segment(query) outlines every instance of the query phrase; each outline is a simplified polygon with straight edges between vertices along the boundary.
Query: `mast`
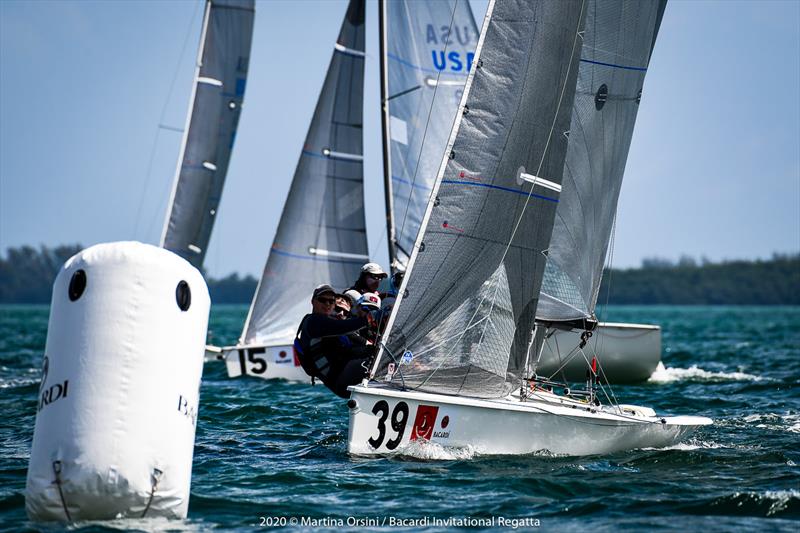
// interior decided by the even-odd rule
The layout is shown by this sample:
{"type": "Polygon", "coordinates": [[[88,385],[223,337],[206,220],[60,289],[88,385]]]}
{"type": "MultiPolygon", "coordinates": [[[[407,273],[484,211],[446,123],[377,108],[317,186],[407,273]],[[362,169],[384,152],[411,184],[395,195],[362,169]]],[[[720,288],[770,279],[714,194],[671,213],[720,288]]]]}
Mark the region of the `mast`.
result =
{"type": "Polygon", "coordinates": [[[389,129],[388,80],[387,49],[387,32],[385,0],[379,0],[379,36],[380,58],[380,95],[381,107],[382,141],[384,184],[387,231],[387,241],[390,266],[393,274],[397,266],[397,260],[395,248],[395,228],[393,208],[393,194],[392,190],[390,134],[389,129]]]}
{"type": "Polygon", "coordinates": [[[206,3],[200,38],[192,87],[183,133],[179,155],[177,160],[176,169],[161,236],[159,243],[159,247],[165,247],[166,240],[174,205],[174,202],[180,179],[181,171],[187,144],[197,92],[198,82],[202,65],[202,60],[206,42],[206,38],[211,6],[211,0],[206,0],[206,3]]]}

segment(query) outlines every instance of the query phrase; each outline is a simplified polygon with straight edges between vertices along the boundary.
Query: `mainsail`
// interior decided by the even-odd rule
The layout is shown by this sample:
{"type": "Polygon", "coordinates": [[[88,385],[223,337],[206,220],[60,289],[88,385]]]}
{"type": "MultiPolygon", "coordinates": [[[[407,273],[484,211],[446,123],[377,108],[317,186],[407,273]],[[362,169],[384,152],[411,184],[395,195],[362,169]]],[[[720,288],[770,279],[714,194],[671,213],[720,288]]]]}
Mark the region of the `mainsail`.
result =
{"type": "Polygon", "coordinates": [[[580,53],[586,1],[572,0],[555,2],[491,1],[457,118],[440,167],[400,293],[384,337],[384,345],[371,375],[381,380],[391,364],[404,363],[394,381],[419,390],[470,396],[504,396],[523,370],[533,327],[545,264],[544,252],[550,241],[568,144],[566,132],[569,128],[580,53]]]}
{"type": "Polygon", "coordinates": [[[161,246],[181,256],[198,268],[202,266],[220,201],[243,101],[252,38],[254,15],[254,0],[207,0],[191,101],[174,184],[161,241],[161,246]]]}
{"type": "Polygon", "coordinates": [[[383,108],[385,190],[387,198],[387,228],[390,259],[393,269],[405,269],[419,230],[447,141],[451,131],[468,73],[471,67],[479,33],[468,0],[427,1],[399,0],[391,1],[383,0],[379,2],[381,35],[381,96],[383,108]]]}
{"type": "Polygon", "coordinates": [[[666,1],[591,0],[588,4],[577,84],[573,108],[563,185],[547,261],[537,317],[544,321],[574,321],[593,317],[605,259],[613,226],[622,180],[647,68],[666,1]]]}
{"type": "Polygon", "coordinates": [[[363,194],[363,148],[362,127],[365,29],[364,24],[365,0],[351,0],[345,16],[322,89],[300,157],[278,227],[240,342],[247,344],[290,344],[302,317],[309,311],[311,295],[315,286],[326,282],[337,288],[346,287],[357,278],[360,266],[368,260],[363,194]]]}

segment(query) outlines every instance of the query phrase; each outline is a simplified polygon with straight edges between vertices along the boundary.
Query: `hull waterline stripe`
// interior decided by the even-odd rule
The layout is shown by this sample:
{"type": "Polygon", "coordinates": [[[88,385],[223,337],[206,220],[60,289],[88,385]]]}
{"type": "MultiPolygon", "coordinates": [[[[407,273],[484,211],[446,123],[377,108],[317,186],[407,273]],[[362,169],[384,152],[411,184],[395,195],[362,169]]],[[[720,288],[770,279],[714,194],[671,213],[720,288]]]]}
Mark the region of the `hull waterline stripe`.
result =
{"type": "Polygon", "coordinates": [[[529,196],[543,200],[550,201],[556,203],[560,200],[553,198],[531,193],[527,191],[514,189],[506,187],[482,183],[466,181],[446,180],[442,180],[442,184],[453,184],[483,187],[493,189],[501,190],[525,196],[529,196]]]}
{"type": "Polygon", "coordinates": [[[647,68],[640,67],[636,67],[620,65],[584,59],[580,59],[581,62],[599,65],[601,66],[605,66],[627,70],[641,71],[646,72],[647,68]]]}
{"type": "Polygon", "coordinates": [[[317,257],[301,255],[283,251],[274,248],[271,248],[271,252],[283,256],[297,259],[306,260],[327,262],[334,263],[342,263],[363,265],[363,260],[332,259],[324,257],[317,257]]]}

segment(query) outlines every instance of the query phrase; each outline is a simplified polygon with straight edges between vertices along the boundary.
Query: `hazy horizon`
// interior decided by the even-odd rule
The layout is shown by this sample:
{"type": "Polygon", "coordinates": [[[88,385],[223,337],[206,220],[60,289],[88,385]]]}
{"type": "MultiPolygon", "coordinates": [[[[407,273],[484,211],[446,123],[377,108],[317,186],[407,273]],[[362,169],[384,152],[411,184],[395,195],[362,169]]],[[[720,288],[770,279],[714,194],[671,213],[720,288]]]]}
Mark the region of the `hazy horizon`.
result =
{"type": "MultiPolygon", "coordinates": [[[[132,239],[158,244],[182,135],[159,126],[184,127],[202,12],[200,1],[114,2],[5,0],[0,3],[0,250],[23,245],[91,244],[132,239]]],[[[677,262],[682,255],[711,261],[764,258],[800,252],[800,2],[686,2],[669,2],[646,80],[620,198],[612,264],[616,268],[638,267],[643,259],[662,258],[677,262]]],[[[218,279],[234,272],[260,276],[346,7],[346,1],[257,2],[256,23],[245,102],[224,193],[206,261],[207,274],[218,279]]],[[[371,256],[386,266],[379,114],[376,5],[368,1],[365,115],[365,192],[371,256]]],[[[480,27],[486,2],[471,2],[480,27]]]]}

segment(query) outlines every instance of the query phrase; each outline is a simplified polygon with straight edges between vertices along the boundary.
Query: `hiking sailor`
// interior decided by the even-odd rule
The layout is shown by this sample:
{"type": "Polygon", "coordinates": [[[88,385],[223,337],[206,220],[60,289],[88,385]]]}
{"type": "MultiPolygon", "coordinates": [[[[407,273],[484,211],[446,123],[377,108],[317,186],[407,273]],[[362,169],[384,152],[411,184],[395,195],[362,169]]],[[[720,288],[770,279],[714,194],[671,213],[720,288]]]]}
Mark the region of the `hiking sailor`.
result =
{"type": "Polygon", "coordinates": [[[302,367],[307,374],[312,377],[312,384],[317,377],[333,392],[343,398],[348,398],[350,394],[346,387],[359,383],[368,373],[372,353],[366,354],[363,346],[352,344],[347,346],[342,337],[357,331],[376,321],[372,313],[360,317],[339,319],[331,317],[336,302],[337,292],[329,285],[320,285],[314,291],[312,298],[312,313],[305,315],[300,325],[294,342],[294,346],[302,367]]]}
{"type": "Polygon", "coordinates": [[[348,290],[355,290],[362,294],[369,292],[377,293],[381,281],[389,276],[377,263],[366,263],[361,268],[359,277],[353,286],[348,290]]]}

